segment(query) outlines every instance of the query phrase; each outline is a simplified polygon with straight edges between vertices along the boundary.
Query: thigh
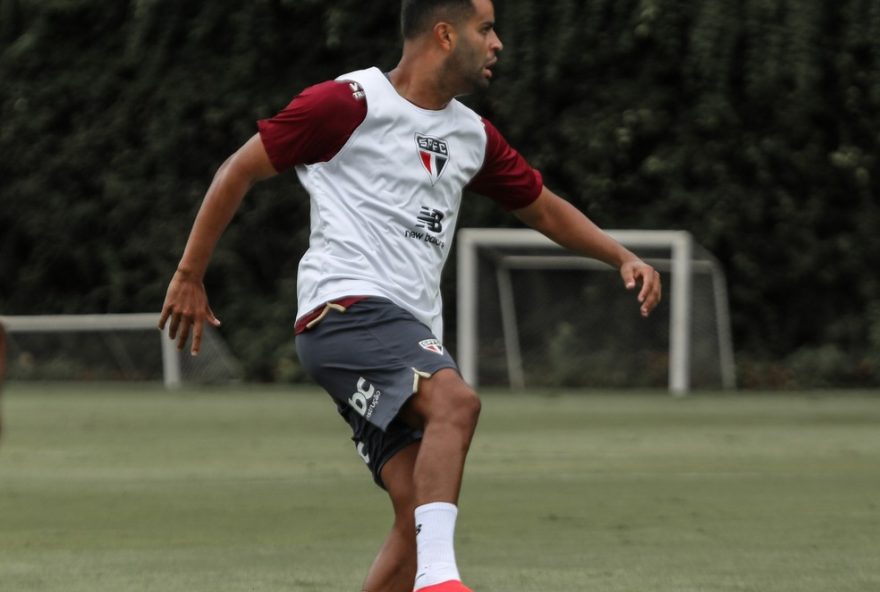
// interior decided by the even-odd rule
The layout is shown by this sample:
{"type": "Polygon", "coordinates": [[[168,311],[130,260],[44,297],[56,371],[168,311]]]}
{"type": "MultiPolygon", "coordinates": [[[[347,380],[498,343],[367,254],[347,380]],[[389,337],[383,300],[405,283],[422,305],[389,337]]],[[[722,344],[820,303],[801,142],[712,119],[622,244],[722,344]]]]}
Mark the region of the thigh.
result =
{"type": "Polygon", "coordinates": [[[419,381],[445,368],[456,368],[456,363],[426,327],[407,312],[387,300],[371,298],[354,305],[345,312],[332,311],[315,327],[298,335],[296,339],[297,353],[306,371],[331,395],[338,405],[349,408],[369,423],[384,431],[397,416],[401,408],[419,387],[419,381]]]}
{"type": "Polygon", "coordinates": [[[333,398],[340,414],[351,427],[356,450],[370,470],[376,483],[386,488],[382,476],[386,463],[400,451],[421,439],[421,430],[399,419],[400,411],[418,388],[420,380],[446,368],[455,368],[455,362],[426,327],[412,316],[389,301],[381,299],[369,299],[357,303],[344,312],[333,310],[313,328],[298,335],[296,339],[297,352],[305,369],[333,398]]]}

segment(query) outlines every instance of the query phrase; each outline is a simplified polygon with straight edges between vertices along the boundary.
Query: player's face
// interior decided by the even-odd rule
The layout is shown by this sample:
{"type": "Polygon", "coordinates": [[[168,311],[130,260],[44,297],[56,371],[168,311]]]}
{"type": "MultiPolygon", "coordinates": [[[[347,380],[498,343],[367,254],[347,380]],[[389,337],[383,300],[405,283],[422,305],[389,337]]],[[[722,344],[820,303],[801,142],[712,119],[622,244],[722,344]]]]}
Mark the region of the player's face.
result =
{"type": "Polygon", "coordinates": [[[488,87],[493,74],[491,69],[497,61],[497,53],[501,51],[503,46],[494,28],[495,22],[494,7],[491,0],[473,0],[474,13],[460,28],[458,42],[451,57],[451,65],[461,79],[461,93],[465,94],[488,87]]]}

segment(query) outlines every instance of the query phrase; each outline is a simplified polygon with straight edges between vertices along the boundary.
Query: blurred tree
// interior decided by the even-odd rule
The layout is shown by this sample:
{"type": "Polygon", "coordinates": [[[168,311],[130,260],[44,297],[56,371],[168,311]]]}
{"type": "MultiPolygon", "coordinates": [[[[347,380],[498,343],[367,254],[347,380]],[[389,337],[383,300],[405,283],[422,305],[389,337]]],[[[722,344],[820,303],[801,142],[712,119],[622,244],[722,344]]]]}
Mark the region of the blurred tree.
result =
{"type": "MultiPolygon", "coordinates": [[[[879,320],[880,281],[870,272],[880,259],[880,216],[877,157],[880,125],[880,4],[872,0],[558,0],[551,5],[533,0],[498,2],[498,28],[506,47],[491,91],[466,100],[491,119],[545,176],[548,184],[564,193],[605,227],[685,228],[723,260],[731,286],[736,341],[748,385],[793,385],[828,381],[804,377],[803,368],[833,366],[834,384],[880,384],[879,320]]],[[[94,0],[0,0],[0,310],[7,314],[157,310],[204,191],[220,162],[255,131],[254,120],[272,115],[305,86],[369,64],[392,68],[398,56],[397,0],[376,0],[367,11],[355,1],[262,0],[231,6],[221,3],[132,0],[108,4],[94,0]]],[[[307,243],[307,197],[290,175],[257,187],[223,240],[207,279],[228,338],[255,379],[297,376],[288,339],[295,301],[295,264],[307,243]]],[[[515,221],[484,200],[468,198],[464,222],[469,225],[512,225],[515,221]]]]}

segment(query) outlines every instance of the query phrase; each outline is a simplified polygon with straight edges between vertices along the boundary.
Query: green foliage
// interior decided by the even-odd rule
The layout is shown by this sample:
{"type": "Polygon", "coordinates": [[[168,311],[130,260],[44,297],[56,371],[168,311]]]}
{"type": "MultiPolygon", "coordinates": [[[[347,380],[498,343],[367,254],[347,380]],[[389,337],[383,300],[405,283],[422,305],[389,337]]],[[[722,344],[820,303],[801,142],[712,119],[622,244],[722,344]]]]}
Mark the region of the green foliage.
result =
{"type": "MultiPolygon", "coordinates": [[[[339,36],[359,38],[362,50],[382,15],[357,20],[349,2],[346,20],[337,15],[344,5],[328,8],[301,2],[253,2],[230,11],[224,5],[157,0],[113,4],[63,1],[28,3],[5,0],[2,14],[20,13],[24,28],[14,34],[3,28],[5,43],[0,54],[2,127],[0,141],[3,206],[0,215],[0,309],[6,314],[158,310],[200,200],[217,166],[255,130],[255,119],[271,116],[305,85],[334,75],[346,57],[339,36]]],[[[273,379],[285,341],[290,341],[295,295],[295,263],[306,244],[308,204],[305,194],[290,177],[256,190],[225,237],[206,280],[218,312],[230,328],[227,335],[254,378],[273,379]]],[[[374,47],[375,58],[381,58],[382,47],[374,47]]],[[[397,41],[391,37],[386,54],[397,41]]]]}
{"type": "MultiPolygon", "coordinates": [[[[529,0],[498,2],[498,28],[505,47],[492,91],[467,101],[489,117],[544,175],[548,185],[567,196],[605,227],[684,228],[723,261],[730,282],[736,345],[752,368],[781,364],[783,373],[804,371],[797,352],[841,352],[844,360],[814,382],[880,384],[877,370],[864,374],[860,360],[876,360],[880,281],[872,271],[880,257],[880,149],[880,3],[861,0],[703,0],[559,0],[550,5],[529,0]]],[[[0,308],[5,314],[157,310],[201,198],[217,166],[255,130],[254,120],[272,115],[305,86],[372,63],[390,69],[398,58],[397,1],[320,3],[316,0],[261,0],[239,4],[137,0],[109,3],[92,0],[0,0],[0,308]]],[[[255,379],[298,377],[290,345],[296,262],[307,243],[308,198],[290,175],[255,189],[220,245],[206,282],[227,336],[255,379]]],[[[512,225],[512,219],[477,197],[466,202],[465,225],[512,225]]]]}

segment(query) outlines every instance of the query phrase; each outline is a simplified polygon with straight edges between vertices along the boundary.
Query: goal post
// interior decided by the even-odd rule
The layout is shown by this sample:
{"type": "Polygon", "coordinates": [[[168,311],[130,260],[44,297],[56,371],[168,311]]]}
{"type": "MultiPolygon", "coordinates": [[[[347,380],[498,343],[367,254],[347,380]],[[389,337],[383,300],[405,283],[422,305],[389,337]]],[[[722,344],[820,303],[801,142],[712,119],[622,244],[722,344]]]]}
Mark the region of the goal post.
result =
{"type": "MultiPolygon", "coordinates": [[[[197,359],[191,360],[188,352],[177,351],[176,341],[169,338],[168,330],[158,331],[159,313],[134,313],[127,314],[44,315],[12,316],[0,316],[0,323],[5,324],[11,351],[24,336],[80,334],[88,336],[103,335],[107,345],[108,356],[115,358],[119,366],[134,369],[141,363],[143,344],[134,354],[127,351],[125,335],[139,334],[150,342],[148,349],[161,352],[161,379],[167,389],[179,389],[189,377],[194,376],[201,370],[203,374],[208,373],[221,374],[226,377],[235,377],[241,373],[241,367],[211,326],[205,326],[203,349],[197,359]]],[[[60,355],[75,357],[77,345],[63,344],[60,348],[55,346],[38,346],[41,350],[50,348],[66,350],[49,352],[47,356],[60,355]]],[[[23,351],[19,354],[28,358],[34,357],[30,351],[23,351]]],[[[12,368],[14,376],[15,366],[13,362],[12,368]]],[[[91,373],[86,366],[84,372],[91,373]]]]}
{"type": "MultiPolygon", "coordinates": [[[[480,292],[481,278],[487,274],[480,268],[481,260],[488,258],[494,267],[509,385],[520,388],[524,386],[515,300],[516,294],[510,272],[520,270],[612,270],[600,262],[571,254],[545,236],[531,229],[493,229],[473,228],[461,230],[457,238],[458,250],[457,321],[458,357],[463,377],[475,386],[479,381],[481,304],[487,304],[480,292]]],[[[709,253],[700,248],[698,257],[694,256],[696,246],[689,232],[670,230],[612,230],[606,232],[613,238],[646,259],[660,271],[670,275],[663,297],[669,296],[668,359],[668,388],[673,394],[682,395],[691,389],[693,279],[695,274],[708,274],[712,284],[717,353],[721,383],[724,388],[735,388],[735,375],[725,280],[720,266],[709,253]],[[661,257],[645,257],[646,252],[665,254],[661,257]]]]}

